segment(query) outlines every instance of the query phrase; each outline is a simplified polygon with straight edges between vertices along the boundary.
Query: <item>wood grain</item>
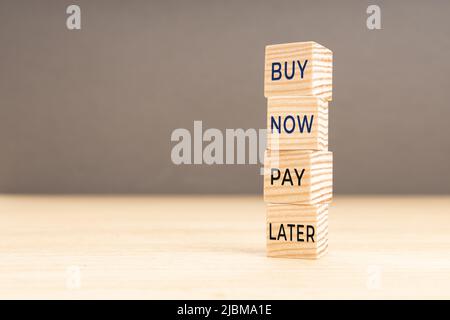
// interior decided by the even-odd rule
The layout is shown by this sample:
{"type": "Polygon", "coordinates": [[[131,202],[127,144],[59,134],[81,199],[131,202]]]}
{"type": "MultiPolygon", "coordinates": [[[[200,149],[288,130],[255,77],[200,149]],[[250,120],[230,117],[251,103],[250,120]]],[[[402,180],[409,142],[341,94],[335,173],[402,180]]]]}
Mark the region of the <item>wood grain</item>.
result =
{"type": "Polygon", "coordinates": [[[272,45],[266,46],[265,53],[265,97],[282,96],[316,96],[328,101],[332,101],[332,51],[315,42],[310,41],[308,42],[302,42],[272,45]],[[286,62],[287,70],[287,75],[291,76],[293,71],[295,72],[293,78],[282,77],[278,80],[273,80],[272,75],[272,63],[279,63],[284,67],[286,62]],[[309,60],[304,67],[303,79],[300,77],[301,73],[294,69],[297,66],[291,62],[301,61],[301,65],[305,60],[309,60]]]}
{"type": "Polygon", "coordinates": [[[433,197],[407,196],[383,196],[347,197],[337,196],[329,208],[329,252],[319,260],[275,259],[266,257],[266,207],[260,196],[246,197],[239,196],[191,197],[187,196],[121,197],[103,196],[26,196],[2,195],[0,199],[0,299],[24,298],[57,299],[317,299],[450,299],[450,196],[433,197]],[[72,267],[79,267],[81,278],[79,287],[71,287],[67,270],[72,267]]]}
{"type": "Polygon", "coordinates": [[[266,150],[265,154],[264,181],[264,201],[274,203],[308,204],[329,203],[332,199],[332,153],[327,151],[284,150],[278,151],[266,150]],[[288,172],[292,179],[292,183],[283,183],[283,178],[288,172]],[[298,173],[304,171],[303,176],[299,179],[296,178],[295,169],[298,173]],[[280,179],[273,179],[278,173],[273,170],[279,170],[280,179]],[[301,180],[299,186],[298,180],[301,180]]]}
{"type": "Polygon", "coordinates": [[[273,204],[267,204],[266,227],[267,253],[269,257],[286,258],[316,259],[321,257],[327,252],[328,244],[328,204],[311,205],[273,204]],[[277,236],[277,231],[282,228],[284,236],[277,236]],[[310,237],[308,233],[311,229],[313,232],[310,237]]]}
{"type": "Polygon", "coordinates": [[[320,98],[302,96],[304,97],[276,97],[268,99],[267,128],[267,148],[273,150],[328,150],[328,103],[320,98]],[[308,130],[307,124],[309,124],[311,130],[308,130]]]}

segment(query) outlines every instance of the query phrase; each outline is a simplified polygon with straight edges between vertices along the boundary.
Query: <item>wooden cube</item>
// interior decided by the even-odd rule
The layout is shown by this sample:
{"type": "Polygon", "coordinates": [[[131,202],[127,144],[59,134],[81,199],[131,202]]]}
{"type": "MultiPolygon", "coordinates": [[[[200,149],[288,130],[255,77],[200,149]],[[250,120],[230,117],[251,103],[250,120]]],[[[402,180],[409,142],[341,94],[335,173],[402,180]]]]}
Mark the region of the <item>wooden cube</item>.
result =
{"type": "Polygon", "coordinates": [[[322,99],[312,96],[290,97],[274,97],[268,99],[267,130],[267,148],[273,150],[328,150],[328,102],[322,99]]]}
{"type": "Polygon", "coordinates": [[[320,257],[327,252],[328,244],[328,204],[310,205],[274,204],[268,204],[266,220],[267,222],[267,254],[269,257],[294,258],[315,259],[320,257]]]}
{"type": "Polygon", "coordinates": [[[315,42],[304,42],[270,45],[266,46],[265,53],[265,97],[282,96],[316,96],[328,101],[332,101],[332,51],[315,42]]]}
{"type": "Polygon", "coordinates": [[[332,153],[327,151],[286,150],[265,150],[264,180],[264,201],[272,203],[310,204],[329,203],[332,198],[332,153]]]}

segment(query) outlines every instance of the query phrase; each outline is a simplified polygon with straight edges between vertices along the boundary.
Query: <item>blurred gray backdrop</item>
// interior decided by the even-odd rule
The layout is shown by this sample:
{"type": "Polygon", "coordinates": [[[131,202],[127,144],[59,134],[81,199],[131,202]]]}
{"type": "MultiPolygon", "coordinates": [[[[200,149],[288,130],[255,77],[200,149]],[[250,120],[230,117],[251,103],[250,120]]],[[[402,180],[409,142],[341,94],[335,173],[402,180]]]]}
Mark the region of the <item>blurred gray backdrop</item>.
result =
{"type": "Polygon", "coordinates": [[[263,95],[264,48],[266,44],[314,40],[334,51],[334,99],[330,105],[330,150],[334,151],[335,193],[405,193],[450,194],[450,18],[450,1],[279,1],[212,1],[0,1],[0,193],[260,193],[263,188],[258,165],[174,165],[171,161],[171,132],[177,128],[193,129],[193,120],[202,120],[204,128],[265,128],[266,101],[263,95]],[[77,3],[81,8],[82,30],[69,32],[66,27],[66,6],[77,3]],[[366,9],[369,4],[378,4],[382,11],[382,30],[369,31],[366,26],[366,9]]]}

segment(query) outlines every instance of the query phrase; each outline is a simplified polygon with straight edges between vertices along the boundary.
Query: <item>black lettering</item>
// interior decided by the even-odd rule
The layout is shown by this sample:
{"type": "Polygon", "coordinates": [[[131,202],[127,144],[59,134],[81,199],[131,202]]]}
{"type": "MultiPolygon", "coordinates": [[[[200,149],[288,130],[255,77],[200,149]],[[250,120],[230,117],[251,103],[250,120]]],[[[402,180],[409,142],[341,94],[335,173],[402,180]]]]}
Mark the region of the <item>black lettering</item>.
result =
{"type": "Polygon", "coordinates": [[[303,79],[304,75],[304,73],[308,60],[305,60],[303,66],[301,65],[300,61],[297,60],[298,65],[300,69],[301,75],[301,79],[303,79]]]}
{"type": "Polygon", "coordinates": [[[298,169],[294,169],[295,172],[298,179],[298,186],[301,186],[301,180],[303,175],[305,171],[305,169],[302,169],[300,176],[297,170],[298,169]]]}
{"type": "Polygon", "coordinates": [[[285,182],[288,181],[290,182],[291,186],[293,186],[293,183],[291,175],[289,169],[286,169],[282,182],[282,184],[283,186],[285,182]]]}
{"type": "Polygon", "coordinates": [[[287,225],[289,228],[290,237],[290,241],[293,241],[293,229],[295,226],[295,224],[287,224],[287,225]]]}
{"type": "Polygon", "coordinates": [[[281,224],[279,229],[278,238],[277,240],[280,240],[280,237],[283,237],[285,241],[287,240],[284,227],[283,224],[281,224]]]}
{"type": "Polygon", "coordinates": [[[271,185],[275,184],[273,183],[274,181],[279,179],[281,175],[281,171],[279,169],[275,168],[271,168],[271,185]],[[278,173],[277,177],[274,177],[273,173],[275,172],[278,173]]]}
{"type": "Polygon", "coordinates": [[[272,65],[272,81],[276,81],[281,79],[282,75],[281,70],[281,63],[277,62],[273,62],[272,65]],[[275,73],[279,74],[277,75],[279,76],[275,77],[275,73]],[[279,68],[275,69],[275,66],[279,68]]]}
{"type": "Polygon", "coordinates": [[[276,240],[276,238],[272,236],[272,225],[273,224],[269,223],[269,239],[272,240],[276,240]]]}
{"type": "Polygon", "coordinates": [[[300,242],[304,242],[303,235],[303,231],[304,225],[300,224],[298,225],[297,226],[297,241],[300,242]]]}
{"type": "Polygon", "coordinates": [[[314,226],[308,225],[307,226],[307,242],[309,242],[309,238],[311,238],[312,242],[316,242],[314,240],[315,229],[314,231],[314,226]]]}

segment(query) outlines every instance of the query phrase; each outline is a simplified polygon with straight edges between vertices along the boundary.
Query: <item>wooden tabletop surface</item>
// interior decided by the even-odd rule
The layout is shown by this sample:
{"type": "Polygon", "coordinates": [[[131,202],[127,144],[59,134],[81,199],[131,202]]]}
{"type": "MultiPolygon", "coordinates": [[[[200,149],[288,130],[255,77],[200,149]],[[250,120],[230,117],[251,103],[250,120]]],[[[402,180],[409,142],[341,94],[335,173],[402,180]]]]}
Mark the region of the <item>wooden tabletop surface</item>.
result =
{"type": "Polygon", "coordinates": [[[21,196],[3,195],[0,199],[0,298],[56,298],[65,299],[80,298],[233,299],[238,299],[389,298],[450,298],[450,197],[336,197],[330,210],[329,239],[329,253],[319,260],[274,259],[265,257],[265,206],[261,197],[209,197],[189,196],[131,197],[21,196]]]}

